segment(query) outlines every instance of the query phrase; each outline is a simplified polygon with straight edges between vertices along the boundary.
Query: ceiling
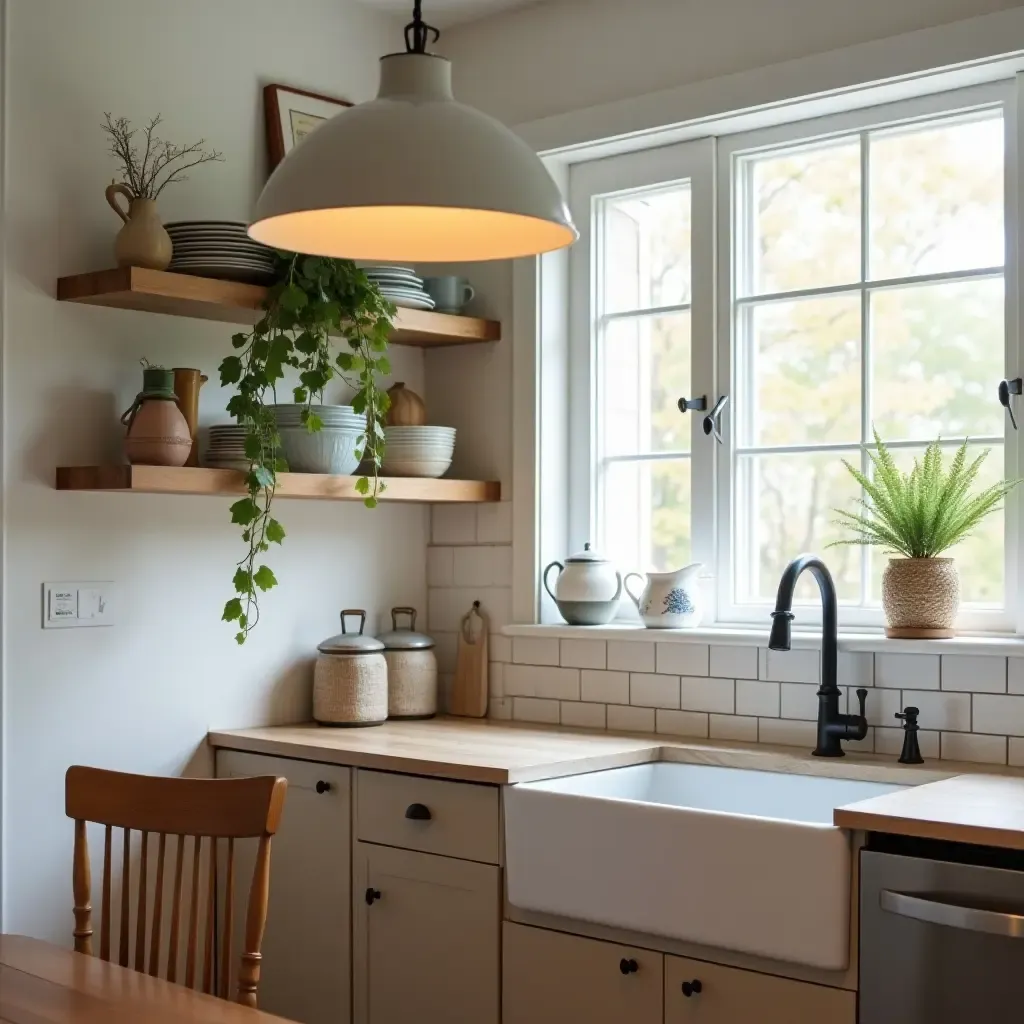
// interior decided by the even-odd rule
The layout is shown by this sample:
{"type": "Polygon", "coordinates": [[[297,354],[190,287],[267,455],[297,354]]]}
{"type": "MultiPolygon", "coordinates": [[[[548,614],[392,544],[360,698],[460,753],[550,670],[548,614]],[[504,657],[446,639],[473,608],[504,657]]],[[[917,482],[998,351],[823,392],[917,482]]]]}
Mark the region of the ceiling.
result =
{"type": "MultiPolygon", "coordinates": [[[[424,20],[441,28],[445,28],[483,18],[501,11],[527,6],[540,0],[423,0],[423,14],[424,20]]],[[[413,0],[359,0],[362,4],[387,13],[398,15],[408,15],[411,20],[413,0]]]]}

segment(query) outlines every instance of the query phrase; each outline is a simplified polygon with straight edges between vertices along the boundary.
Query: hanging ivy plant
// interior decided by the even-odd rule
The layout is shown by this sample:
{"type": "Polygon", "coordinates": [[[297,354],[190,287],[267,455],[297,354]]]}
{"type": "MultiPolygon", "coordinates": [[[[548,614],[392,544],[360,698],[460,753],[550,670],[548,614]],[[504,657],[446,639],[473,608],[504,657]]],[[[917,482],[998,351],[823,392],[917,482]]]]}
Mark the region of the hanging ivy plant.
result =
{"type": "Polygon", "coordinates": [[[286,534],[280,522],[271,515],[278,473],[288,469],[281,455],[280,438],[272,405],[277,403],[277,388],[289,371],[297,371],[299,383],[293,390],[294,403],[305,404],[301,420],[311,433],[323,426],[311,405],[321,403],[325,387],[337,376],[354,388],[353,408],[366,419],[364,461],[371,473],[357,480],[356,487],[367,507],[374,508],[385,485],[380,477],[384,441],[383,426],[390,399],[377,382],[391,371],[386,352],[395,309],[352,261],[277,253],[278,280],[264,300],[264,315],[251,331],[232,336],[235,352],[220,363],[221,384],[236,387],[226,409],[245,430],[245,454],[250,464],[246,479],[248,495],[230,506],[231,521],[240,526],[247,553],[238,563],[233,582],[235,594],[225,605],[222,619],[237,626],[236,641],[242,645],[259,620],[259,595],[278,583],[268,565],[259,563],[272,544],[281,544],[286,534]],[[340,342],[337,354],[331,349],[335,338],[340,342]]]}

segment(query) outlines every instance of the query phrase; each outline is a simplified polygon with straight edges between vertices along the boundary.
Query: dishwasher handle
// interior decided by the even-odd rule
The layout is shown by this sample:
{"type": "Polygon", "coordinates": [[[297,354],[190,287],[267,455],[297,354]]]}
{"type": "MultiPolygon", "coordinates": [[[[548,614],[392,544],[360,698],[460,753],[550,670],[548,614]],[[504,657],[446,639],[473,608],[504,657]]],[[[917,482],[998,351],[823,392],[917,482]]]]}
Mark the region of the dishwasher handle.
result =
{"type": "Polygon", "coordinates": [[[1024,915],[1011,912],[997,911],[953,903],[942,897],[928,898],[918,895],[884,889],[880,893],[880,906],[884,911],[924,922],[966,930],[991,934],[1007,938],[1024,939],[1024,915]]]}

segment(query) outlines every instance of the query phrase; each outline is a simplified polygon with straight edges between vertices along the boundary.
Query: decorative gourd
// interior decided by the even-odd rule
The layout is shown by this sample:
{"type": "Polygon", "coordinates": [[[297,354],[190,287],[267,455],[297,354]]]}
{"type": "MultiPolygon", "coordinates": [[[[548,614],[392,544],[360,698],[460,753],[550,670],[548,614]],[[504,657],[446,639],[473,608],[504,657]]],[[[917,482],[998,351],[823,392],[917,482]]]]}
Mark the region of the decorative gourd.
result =
{"type": "Polygon", "coordinates": [[[422,426],[426,424],[426,408],[423,399],[413,391],[407,388],[403,382],[397,382],[387,392],[391,403],[387,416],[386,423],[390,426],[422,426]]]}

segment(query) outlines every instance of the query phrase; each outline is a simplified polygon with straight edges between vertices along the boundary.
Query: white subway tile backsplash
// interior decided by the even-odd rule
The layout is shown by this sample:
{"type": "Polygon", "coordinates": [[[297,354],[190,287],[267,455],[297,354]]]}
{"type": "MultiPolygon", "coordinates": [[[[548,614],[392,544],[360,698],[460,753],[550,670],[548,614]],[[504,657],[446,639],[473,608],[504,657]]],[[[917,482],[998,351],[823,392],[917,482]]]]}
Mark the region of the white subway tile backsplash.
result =
{"type": "Polygon", "coordinates": [[[584,669],[581,673],[581,696],[584,701],[593,701],[611,704],[629,704],[629,674],[625,672],[619,672],[584,669]]]}
{"type": "Polygon", "coordinates": [[[514,637],[512,648],[512,662],[520,664],[558,666],[560,659],[560,641],[556,638],[514,637]]]}
{"type": "Polygon", "coordinates": [[[814,684],[819,684],[819,652],[815,650],[803,650],[779,651],[767,650],[767,679],[771,681],[814,684]]]}
{"type": "Polygon", "coordinates": [[[680,680],[680,707],[684,710],[732,714],[735,710],[735,685],[732,679],[725,679],[683,676],[680,680]]]}
{"type": "MultiPolygon", "coordinates": [[[[899,727],[900,723],[895,717],[896,712],[901,711],[903,706],[901,691],[881,688],[869,688],[865,708],[865,716],[871,726],[899,727]]],[[[855,691],[856,687],[847,687],[847,712],[852,713],[858,713],[859,709],[858,698],[855,691]]]]}
{"type": "Polygon", "coordinates": [[[607,667],[610,669],[629,672],[655,672],[655,645],[649,642],[637,641],[609,641],[607,651],[607,667]]]}
{"type": "Polygon", "coordinates": [[[710,659],[709,670],[711,675],[720,678],[745,679],[758,679],[758,649],[753,646],[725,646],[711,645],[710,650],[710,659]]]}
{"type": "Polygon", "coordinates": [[[448,587],[454,585],[454,548],[448,547],[432,547],[427,547],[427,583],[429,587],[448,587]]]}
{"type": "Polygon", "coordinates": [[[975,732],[1002,735],[1024,736],[1024,696],[1006,695],[974,694],[973,699],[973,728],[975,732]]]}
{"type": "Polygon", "coordinates": [[[760,717],[778,717],[780,713],[780,684],[774,682],[742,680],[736,680],[736,714],[760,717]]]}
{"type": "Polygon", "coordinates": [[[599,640],[575,639],[562,639],[560,643],[560,659],[563,666],[591,669],[604,669],[606,665],[606,642],[599,640]]]}
{"type": "Polygon", "coordinates": [[[511,664],[506,666],[503,673],[505,694],[509,696],[541,697],[563,700],[580,700],[580,670],[546,666],[511,664]]]}
{"type": "Polygon", "coordinates": [[[506,667],[504,663],[490,661],[488,665],[488,692],[490,697],[501,697],[505,695],[504,688],[504,671],[506,667]]]}
{"type": "Polygon", "coordinates": [[[725,714],[709,714],[709,735],[711,739],[747,742],[756,742],[758,738],[758,723],[757,718],[725,714]]]}
{"type": "Polygon", "coordinates": [[[683,737],[707,738],[709,733],[708,715],[686,711],[664,710],[659,708],[656,712],[656,732],[666,734],[683,737]]]}
{"type": "Polygon", "coordinates": [[[614,705],[607,705],[607,729],[615,731],[642,732],[654,733],[655,729],[655,709],[614,705]]]}
{"type": "Polygon", "coordinates": [[[658,643],[656,655],[656,672],[660,674],[698,676],[707,676],[709,669],[709,647],[705,644],[672,644],[658,643]]]}
{"type": "Polygon", "coordinates": [[[514,720],[543,724],[560,724],[560,705],[558,700],[542,699],[518,696],[513,698],[513,716],[514,720]]]}
{"type": "Polygon", "coordinates": [[[759,742],[764,743],[806,747],[812,750],[816,743],[816,726],[814,722],[795,721],[767,718],[759,718],[758,736],[759,742]]]}
{"type": "Polygon", "coordinates": [[[500,634],[492,634],[489,639],[489,656],[491,660],[500,662],[507,663],[512,661],[512,642],[511,638],[500,634]]]}
{"type": "Polygon", "coordinates": [[[606,729],[606,705],[599,703],[591,703],[579,701],[562,701],[561,706],[561,725],[570,727],[594,729],[606,729]]]}
{"type": "Polygon", "coordinates": [[[454,545],[473,544],[476,540],[476,506],[472,504],[447,504],[443,505],[433,505],[431,509],[431,542],[436,545],[454,545]]]}
{"type": "MultiPolygon", "coordinates": [[[[887,727],[875,727],[875,753],[883,754],[898,757],[902,751],[904,740],[904,730],[900,727],[887,727]]],[[[918,730],[918,742],[923,757],[937,759],[940,755],[940,732],[927,730],[918,730]]]]}
{"type": "Polygon", "coordinates": [[[971,728],[971,695],[963,693],[903,690],[902,695],[903,706],[916,706],[920,709],[919,726],[923,729],[946,731],[958,731],[969,732],[971,728]]]}
{"type": "Polygon", "coordinates": [[[463,587],[482,586],[511,586],[511,547],[465,546],[453,548],[454,585],[463,587]]]}
{"type": "Polygon", "coordinates": [[[800,683],[781,683],[781,717],[785,719],[806,720],[817,720],[818,708],[817,688],[800,683]]]}
{"type": "Polygon", "coordinates": [[[837,664],[837,681],[840,686],[861,687],[874,687],[874,655],[867,652],[839,652],[837,664]]]}
{"type": "Polygon", "coordinates": [[[508,501],[481,504],[477,508],[476,540],[479,544],[512,544],[512,502],[508,501]]]}
{"type": "Polygon", "coordinates": [[[768,651],[766,647],[758,647],[758,674],[757,678],[763,680],[768,680],[768,662],[767,657],[768,651]]]}
{"type": "Polygon", "coordinates": [[[1024,658],[1020,657],[1011,657],[1007,659],[1008,663],[1008,691],[1012,694],[1024,694],[1024,658]]]}
{"type": "Polygon", "coordinates": [[[999,657],[983,656],[941,655],[941,689],[954,691],[996,693],[1005,693],[1007,688],[1007,659],[999,657]]]}
{"type": "Polygon", "coordinates": [[[435,631],[431,635],[435,642],[435,655],[440,673],[454,673],[456,664],[458,633],[435,631]]]}
{"type": "Polygon", "coordinates": [[[1018,767],[1024,767],[1024,739],[1010,737],[1008,741],[1008,763],[1013,766],[1018,767]]]}
{"type": "Polygon", "coordinates": [[[631,673],[630,678],[630,704],[644,707],[678,709],[680,705],[680,682],[678,677],[637,673],[631,673]]]}
{"type": "Polygon", "coordinates": [[[490,698],[488,708],[488,717],[497,720],[512,720],[513,698],[490,698]]]}
{"type": "Polygon", "coordinates": [[[879,687],[920,690],[939,689],[940,669],[939,655],[925,654],[883,654],[875,654],[875,685],[879,687]]]}
{"type": "Polygon", "coordinates": [[[1007,764],[1007,740],[1005,736],[995,736],[966,733],[957,733],[943,732],[941,736],[941,759],[996,764],[1007,764]]]}
{"type": "Polygon", "coordinates": [[[427,626],[428,632],[443,631],[457,632],[460,628],[462,618],[478,599],[481,603],[481,609],[488,617],[491,631],[497,633],[511,621],[511,588],[501,587],[444,588],[431,586],[428,590],[428,603],[427,626]]]}

